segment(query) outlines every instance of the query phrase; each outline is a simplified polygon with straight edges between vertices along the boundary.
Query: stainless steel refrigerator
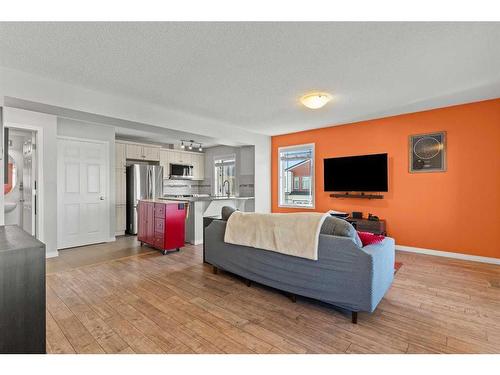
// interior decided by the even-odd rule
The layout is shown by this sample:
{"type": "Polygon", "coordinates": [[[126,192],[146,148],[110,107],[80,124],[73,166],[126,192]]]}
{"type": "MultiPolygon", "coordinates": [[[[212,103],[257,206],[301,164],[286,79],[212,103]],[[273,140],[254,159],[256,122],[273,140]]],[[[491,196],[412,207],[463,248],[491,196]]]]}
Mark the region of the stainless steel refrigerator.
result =
{"type": "Polygon", "coordinates": [[[137,235],[138,225],[138,213],[137,208],[139,199],[151,199],[161,197],[163,190],[163,167],[155,165],[134,164],[127,167],[127,171],[126,175],[127,179],[126,185],[127,193],[127,233],[137,235]]]}

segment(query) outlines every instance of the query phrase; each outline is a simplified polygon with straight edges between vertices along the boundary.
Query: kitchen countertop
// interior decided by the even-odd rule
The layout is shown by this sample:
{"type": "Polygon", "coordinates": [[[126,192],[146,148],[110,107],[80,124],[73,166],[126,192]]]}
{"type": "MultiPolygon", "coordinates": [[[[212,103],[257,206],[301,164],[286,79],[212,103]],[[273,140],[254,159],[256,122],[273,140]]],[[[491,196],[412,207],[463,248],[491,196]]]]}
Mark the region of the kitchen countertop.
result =
{"type": "Polygon", "coordinates": [[[15,251],[28,249],[35,248],[45,248],[45,245],[26,232],[22,230],[19,226],[15,225],[0,226],[0,253],[6,253],[11,251],[15,251]]]}
{"type": "Polygon", "coordinates": [[[170,203],[176,204],[180,201],[178,199],[164,198],[157,198],[153,199],[140,199],[138,200],[143,202],[158,203],[163,203],[161,204],[170,203]]]}
{"type": "Polygon", "coordinates": [[[225,196],[219,196],[197,197],[176,197],[166,196],[162,198],[158,198],[158,199],[163,200],[184,201],[192,202],[201,201],[209,201],[230,200],[247,200],[254,199],[254,197],[245,197],[233,196],[229,197],[225,196]]]}

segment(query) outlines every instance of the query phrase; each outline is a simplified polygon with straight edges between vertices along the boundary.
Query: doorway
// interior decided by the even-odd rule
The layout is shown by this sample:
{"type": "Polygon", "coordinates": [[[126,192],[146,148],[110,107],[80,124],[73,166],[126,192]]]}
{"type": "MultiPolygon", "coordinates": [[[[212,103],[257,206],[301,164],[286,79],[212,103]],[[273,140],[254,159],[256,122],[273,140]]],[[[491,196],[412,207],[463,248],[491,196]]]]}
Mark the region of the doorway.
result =
{"type": "Polygon", "coordinates": [[[39,238],[39,227],[38,223],[39,203],[39,196],[37,186],[39,180],[37,150],[37,132],[26,128],[5,127],[4,134],[5,145],[4,150],[5,169],[4,174],[4,216],[6,225],[17,225],[34,237],[39,238]]]}
{"type": "Polygon", "coordinates": [[[109,237],[109,176],[108,143],[99,141],[67,137],[58,137],[58,164],[57,168],[58,188],[58,249],[87,245],[108,241],[109,237]]]}

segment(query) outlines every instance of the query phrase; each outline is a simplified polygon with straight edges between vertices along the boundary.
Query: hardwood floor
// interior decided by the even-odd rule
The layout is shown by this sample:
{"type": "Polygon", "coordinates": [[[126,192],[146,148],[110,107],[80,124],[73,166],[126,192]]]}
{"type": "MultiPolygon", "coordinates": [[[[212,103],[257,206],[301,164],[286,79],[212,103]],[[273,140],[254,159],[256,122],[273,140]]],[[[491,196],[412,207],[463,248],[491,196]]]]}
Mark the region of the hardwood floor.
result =
{"type": "Polygon", "coordinates": [[[397,260],[403,263],[390,290],[373,314],[359,313],[357,326],[352,324],[349,317],[324,304],[298,297],[295,304],[283,293],[253,283],[249,289],[239,277],[224,272],[214,275],[210,267],[202,264],[201,246],[186,246],[178,253],[163,256],[158,252],[138,245],[134,237],[121,237],[116,242],[63,251],[59,257],[47,260],[47,352],[53,353],[500,353],[500,266],[406,253],[397,253],[397,260]]]}

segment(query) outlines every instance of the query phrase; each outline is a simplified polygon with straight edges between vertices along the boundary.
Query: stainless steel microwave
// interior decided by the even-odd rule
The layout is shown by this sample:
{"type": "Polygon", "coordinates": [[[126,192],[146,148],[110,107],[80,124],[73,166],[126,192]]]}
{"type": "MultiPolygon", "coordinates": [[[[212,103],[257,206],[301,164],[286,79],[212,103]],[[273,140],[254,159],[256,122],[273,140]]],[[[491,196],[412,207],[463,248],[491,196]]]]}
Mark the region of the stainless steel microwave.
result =
{"type": "Polygon", "coordinates": [[[193,177],[193,167],[192,165],[180,164],[170,164],[170,179],[192,179],[193,177]]]}

